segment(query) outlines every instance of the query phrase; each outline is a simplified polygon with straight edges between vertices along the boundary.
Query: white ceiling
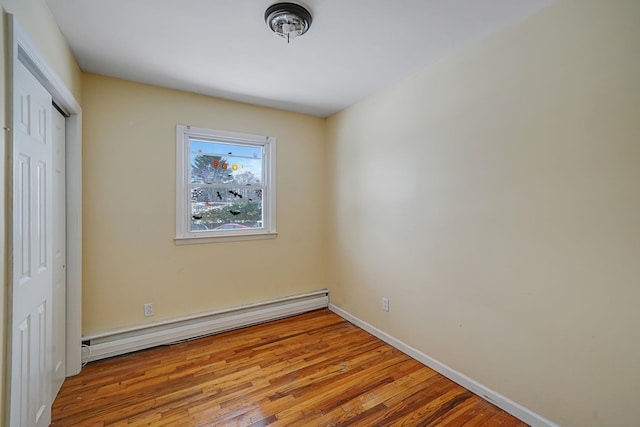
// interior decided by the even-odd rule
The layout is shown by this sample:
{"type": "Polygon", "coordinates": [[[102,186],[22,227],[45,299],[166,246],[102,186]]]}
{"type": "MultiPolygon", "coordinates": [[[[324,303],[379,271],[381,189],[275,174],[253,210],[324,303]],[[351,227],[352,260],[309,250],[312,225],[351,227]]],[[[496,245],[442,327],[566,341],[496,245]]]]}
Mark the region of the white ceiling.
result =
{"type": "Polygon", "coordinates": [[[480,38],[521,20],[553,3],[557,0],[307,0],[303,2],[313,13],[313,22],[308,33],[288,44],[269,30],[264,21],[264,10],[277,0],[46,0],[49,5],[82,70],[93,73],[324,117],[339,111],[365,97],[406,77],[480,38]]]}

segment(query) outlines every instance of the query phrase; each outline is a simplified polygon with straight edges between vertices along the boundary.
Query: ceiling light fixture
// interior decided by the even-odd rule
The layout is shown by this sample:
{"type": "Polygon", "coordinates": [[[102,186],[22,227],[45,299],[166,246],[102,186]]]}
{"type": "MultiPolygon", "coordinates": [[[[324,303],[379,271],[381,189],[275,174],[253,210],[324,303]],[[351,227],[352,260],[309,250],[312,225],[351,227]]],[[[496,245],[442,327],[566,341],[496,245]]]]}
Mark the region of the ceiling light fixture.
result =
{"type": "Polygon", "coordinates": [[[265,22],[271,30],[280,36],[287,39],[288,44],[293,39],[307,32],[312,22],[312,17],[310,12],[304,7],[294,3],[284,2],[271,5],[265,12],[265,22]]]}

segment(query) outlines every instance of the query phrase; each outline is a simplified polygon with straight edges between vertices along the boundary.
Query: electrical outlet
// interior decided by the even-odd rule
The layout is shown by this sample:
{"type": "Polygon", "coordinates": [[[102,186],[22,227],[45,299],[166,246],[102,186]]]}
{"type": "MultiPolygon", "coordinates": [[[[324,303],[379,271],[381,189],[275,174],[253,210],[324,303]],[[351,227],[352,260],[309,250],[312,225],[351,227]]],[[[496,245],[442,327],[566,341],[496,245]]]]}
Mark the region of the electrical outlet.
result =
{"type": "Polygon", "coordinates": [[[383,310],[388,312],[389,310],[389,299],[385,297],[383,297],[382,300],[382,308],[383,310]]]}
{"type": "Polygon", "coordinates": [[[153,303],[145,303],[144,306],[144,316],[146,317],[153,316],[154,313],[153,308],[153,303]]]}

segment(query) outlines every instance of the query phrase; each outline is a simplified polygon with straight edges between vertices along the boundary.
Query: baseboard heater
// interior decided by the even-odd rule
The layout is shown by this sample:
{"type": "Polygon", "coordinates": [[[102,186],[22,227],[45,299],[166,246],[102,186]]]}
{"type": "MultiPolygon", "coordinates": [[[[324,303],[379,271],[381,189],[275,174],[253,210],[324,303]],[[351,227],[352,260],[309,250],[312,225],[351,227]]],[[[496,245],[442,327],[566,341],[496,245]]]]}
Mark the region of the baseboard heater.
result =
{"type": "Polygon", "coordinates": [[[327,289],[226,309],[139,326],[83,336],[83,344],[82,359],[85,363],[158,346],[218,333],[275,320],[314,310],[328,307],[329,303],[328,289],[327,289]]]}

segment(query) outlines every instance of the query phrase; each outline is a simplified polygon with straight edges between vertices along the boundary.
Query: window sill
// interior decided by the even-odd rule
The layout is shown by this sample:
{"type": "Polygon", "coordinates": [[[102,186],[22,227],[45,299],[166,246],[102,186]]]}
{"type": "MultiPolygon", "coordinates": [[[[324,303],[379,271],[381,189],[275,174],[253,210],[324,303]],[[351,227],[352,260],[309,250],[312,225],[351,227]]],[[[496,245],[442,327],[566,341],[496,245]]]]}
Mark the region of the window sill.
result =
{"type": "Polygon", "coordinates": [[[217,243],[237,241],[257,240],[274,239],[278,236],[276,232],[263,232],[265,233],[247,234],[229,234],[217,236],[195,237],[176,237],[174,240],[176,245],[180,246],[183,245],[202,244],[217,243]]]}

